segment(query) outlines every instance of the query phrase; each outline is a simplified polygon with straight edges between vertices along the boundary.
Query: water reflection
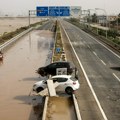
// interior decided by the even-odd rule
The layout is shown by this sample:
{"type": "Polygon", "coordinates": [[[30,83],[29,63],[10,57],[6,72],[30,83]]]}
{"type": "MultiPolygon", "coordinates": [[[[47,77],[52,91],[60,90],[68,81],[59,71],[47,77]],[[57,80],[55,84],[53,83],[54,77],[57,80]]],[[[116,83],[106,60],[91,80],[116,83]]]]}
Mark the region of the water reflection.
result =
{"type": "Polygon", "coordinates": [[[4,106],[0,108],[0,114],[3,113],[0,116],[0,120],[3,120],[2,117],[4,117],[4,120],[14,119],[18,118],[17,117],[17,114],[24,115],[20,117],[22,118],[20,119],[24,120],[26,117],[31,120],[37,120],[32,118],[40,117],[41,116],[39,111],[43,110],[42,109],[42,105],[43,105],[41,101],[42,97],[40,95],[39,97],[35,95],[29,96],[28,95],[29,90],[31,90],[33,84],[43,78],[39,78],[39,76],[35,74],[35,70],[39,67],[45,65],[45,61],[50,62],[50,59],[47,59],[48,52],[49,52],[49,48],[45,49],[43,49],[45,45],[46,47],[52,42],[51,39],[53,39],[52,35],[46,34],[46,31],[41,33],[38,31],[33,31],[23,37],[21,37],[16,43],[18,44],[14,44],[7,48],[7,51],[4,52],[4,60],[0,62],[0,80],[2,81],[0,85],[0,95],[4,94],[3,95],[1,100],[0,100],[4,106]],[[9,119],[6,115],[6,107],[9,114],[9,119]],[[32,113],[24,113],[25,108],[26,109],[32,113]],[[7,87],[7,89],[3,88],[7,87]],[[44,36],[45,34],[45,37],[41,37],[44,36]],[[47,44],[45,43],[50,42],[47,44]],[[12,102],[12,104],[11,105],[11,100],[12,102]],[[12,99],[10,100],[7,99],[12,99]],[[19,111],[20,113],[17,112],[19,111]]]}
{"type": "Polygon", "coordinates": [[[31,32],[28,33],[29,41],[29,48],[31,51],[31,32]]]}
{"type": "Polygon", "coordinates": [[[36,115],[38,115],[38,117],[42,117],[43,109],[44,105],[45,97],[39,96],[34,96],[34,99],[32,99],[33,110],[36,115]]]}
{"type": "Polygon", "coordinates": [[[3,64],[3,54],[0,50],[0,65],[3,64]]]}
{"type": "Polygon", "coordinates": [[[3,63],[3,59],[1,60],[0,61],[0,65],[4,64],[3,63]]]}
{"type": "Polygon", "coordinates": [[[39,96],[37,95],[28,96],[30,95],[27,96],[23,95],[20,96],[17,96],[13,99],[16,99],[22,101],[20,104],[23,104],[32,105],[32,110],[30,114],[29,120],[33,120],[33,116],[34,117],[38,118],[36,119],[39,120],[37,119],[41,120],[42,118],[43,111],[44,105],[45,97],[40,96],[39,94],[39,96]]]}
{"type": "Polygon", "coordinates": [[[38,52],[40,52],[43,44],[43,41],[37,40],[37,48],[38,52]]]}
{"type": "Polygon", "coordinates": [[[38,77],[28,77],[21,80],[26,81],[38,81],[36,82],[43,80],[47,80],[48,79],[45,75],[45,77],[40,76],[38,77]]]}

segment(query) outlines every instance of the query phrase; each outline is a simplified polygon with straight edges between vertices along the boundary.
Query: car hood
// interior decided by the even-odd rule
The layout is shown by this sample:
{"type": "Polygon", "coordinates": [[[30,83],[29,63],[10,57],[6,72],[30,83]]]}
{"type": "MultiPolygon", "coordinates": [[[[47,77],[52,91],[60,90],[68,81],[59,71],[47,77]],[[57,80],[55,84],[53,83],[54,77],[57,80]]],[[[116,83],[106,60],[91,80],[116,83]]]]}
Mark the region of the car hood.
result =
{"type": "Polygon", "coordinates": [[[43,81],[45,80],[41,80],[41,81],[34,83],[34,85],[39,85],[43,84],[43,81]]]}

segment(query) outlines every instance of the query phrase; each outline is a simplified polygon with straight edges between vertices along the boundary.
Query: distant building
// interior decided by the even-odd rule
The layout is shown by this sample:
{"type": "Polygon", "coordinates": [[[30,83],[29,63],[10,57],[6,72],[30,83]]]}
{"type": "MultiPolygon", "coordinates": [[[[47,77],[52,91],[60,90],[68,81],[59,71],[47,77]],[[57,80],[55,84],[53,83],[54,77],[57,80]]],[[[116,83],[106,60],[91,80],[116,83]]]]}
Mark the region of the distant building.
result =
{"type": "Polygon", "coordinates": [[[97,15],[98,22],[99,24],[104,25],[108,22],[107,17],[108,16],[103,15],[99,15],[98,17],[97,15]]]}
{"type": "Polygon", "coordinates": [[[115,20],[119,17],[118,16],[112,15],[113,16],[108,16],[108,21],[112,22],[110,21],[117,21],[115,20]]]}

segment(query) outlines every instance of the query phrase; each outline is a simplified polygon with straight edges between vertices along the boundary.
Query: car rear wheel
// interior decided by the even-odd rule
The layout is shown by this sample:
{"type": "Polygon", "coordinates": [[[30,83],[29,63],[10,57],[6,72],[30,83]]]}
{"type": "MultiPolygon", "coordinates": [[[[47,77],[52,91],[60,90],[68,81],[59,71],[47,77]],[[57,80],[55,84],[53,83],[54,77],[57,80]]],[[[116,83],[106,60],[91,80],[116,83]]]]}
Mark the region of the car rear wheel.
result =
{"type": "Polygon", "coordinates": [[[45,90],[41,87],[37,88],[36,92],[38,93],[42,91],[43,90],[45,90]]]}
{"type": "Polygon", "coordinates": [[[43,77],[46,76],[46,71],[45,73],[44,68],[39,68],[37,72],[39,74],[43,77]]]}
{"type": "Polygon", "coordinates": [[[74,91],[71,87],[67,87],[65,90],[65,91],[68,95],[72,95],[73,91],[74,91]]]}

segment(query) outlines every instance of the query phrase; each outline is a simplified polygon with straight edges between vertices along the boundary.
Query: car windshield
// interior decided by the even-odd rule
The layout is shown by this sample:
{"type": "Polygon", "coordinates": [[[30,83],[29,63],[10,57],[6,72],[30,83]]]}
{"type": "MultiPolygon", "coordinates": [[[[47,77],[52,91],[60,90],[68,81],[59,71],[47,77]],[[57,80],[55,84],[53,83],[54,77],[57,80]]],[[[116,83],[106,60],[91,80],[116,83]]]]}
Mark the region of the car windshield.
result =
{"type": "Polygon", "coordinates": [[[69,78],[73,81],[77,81],[78,80],[74,77],[69,78]]]}
{"type": "Polygon", "coordinates": [[[47,84],[47,81],[45,80],[42,82],[45,84],[47,84]]]}

